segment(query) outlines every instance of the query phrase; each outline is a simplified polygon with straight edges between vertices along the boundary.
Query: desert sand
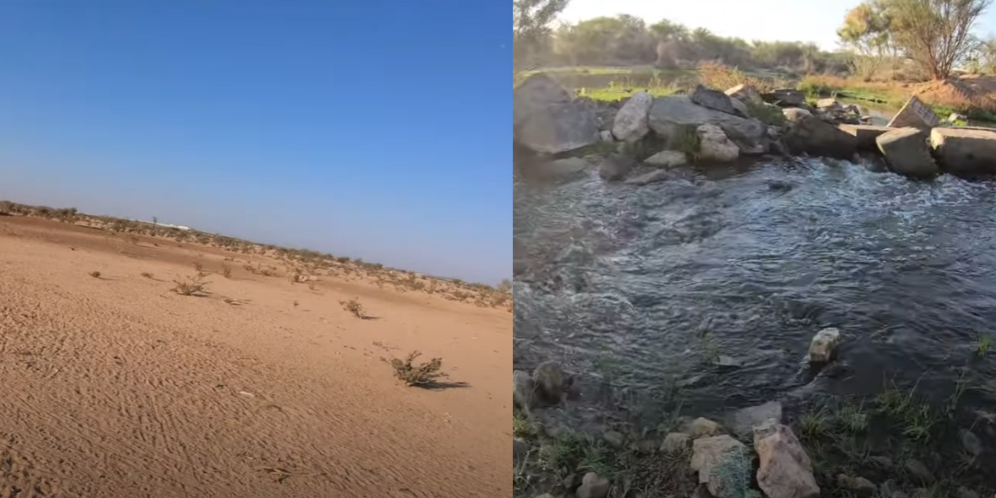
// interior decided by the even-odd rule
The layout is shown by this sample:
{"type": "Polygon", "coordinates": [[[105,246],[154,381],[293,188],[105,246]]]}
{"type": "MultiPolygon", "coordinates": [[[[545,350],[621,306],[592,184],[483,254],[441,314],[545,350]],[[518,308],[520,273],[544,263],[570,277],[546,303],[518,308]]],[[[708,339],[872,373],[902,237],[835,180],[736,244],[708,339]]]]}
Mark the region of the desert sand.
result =
{"type": "Polygon", "coordinates": [[[356,279],[324,278],[311,288],[280,278],[255,275],[237,266],[228,279],[217,273],[227,253],[223,250],[144,236],[129,242],[119,234],[30,217],[0,216],[0,497],[493,497],[511,495],[508,374],[510,369],[512,320],[508,311],[448,301],[426,293],[399,293],[356,279]],[[443,360],[444,382],[437,390],[408,387],[398,381],[382,358],[402,357],[414,349],[443,360]],[[209,272],[207,294],[199,297],[171,293],[174,278],[190,275],[197,261],[209,272]],[[372,318],[360,320],[343,310],[338,301],[356,296],[372,318]]]}

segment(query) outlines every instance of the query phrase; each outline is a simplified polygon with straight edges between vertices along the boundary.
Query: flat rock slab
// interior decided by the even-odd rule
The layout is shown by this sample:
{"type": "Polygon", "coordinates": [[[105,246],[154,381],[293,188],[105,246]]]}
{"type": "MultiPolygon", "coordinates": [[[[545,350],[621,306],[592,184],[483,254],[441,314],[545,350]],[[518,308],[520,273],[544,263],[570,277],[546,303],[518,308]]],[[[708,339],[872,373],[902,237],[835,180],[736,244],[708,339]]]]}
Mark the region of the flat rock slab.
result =
{"type": "Polygon", "coordinates": [[[939,125],[939,119],[933,111],[915,96],[911,96],[909,99],[888,124],[888,126],[893,128],[912,127],[924,130],[928,130],[939,125]]]}
{"type": "Polygon", "coordinates": [[[876,140],[879,149],[885,157],[891,170],[900,174],[916,177],[932,177],[940,172],[931,154],[930,148],[927,144],[927,133],[917,128],[908,127],[893,130],[878,136],[876,140]]]}
{"type": "Polygon", "coordinates": [[[996,131],[979,129],[957,128],[934,128],[930,134],[930,145],[934,150],[934,154],[944,170],[953,174],[960,175],[996,174],[996,131]]]}
{"type": "Polygon", "coordinates": [[[876,140],[878,136],[894,129],[887,126],[863,125],[849,125],[843,124],[838,126],[839,129],[853,136],[857,139],[857,146],[858,150],[869,151],[878,151],[876,140]]]}

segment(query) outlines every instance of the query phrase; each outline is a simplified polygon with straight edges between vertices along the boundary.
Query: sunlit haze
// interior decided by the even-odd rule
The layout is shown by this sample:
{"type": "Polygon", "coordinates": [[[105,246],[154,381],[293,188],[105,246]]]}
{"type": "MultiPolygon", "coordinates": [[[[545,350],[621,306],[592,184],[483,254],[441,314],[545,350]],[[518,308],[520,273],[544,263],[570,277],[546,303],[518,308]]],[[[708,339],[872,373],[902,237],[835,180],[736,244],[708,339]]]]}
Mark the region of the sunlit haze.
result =
{"type": "MultiPolygon", "coordinates": [[[[739,37],[749,41],[757,40],[806,41],[816,42],[822,49],[831,50],[837,48],[836,33],[847,11],[859,4],[859,0],[827,0],[817,1],[795,0],[702,0],[669,2],[641,0],[572,0],[559,18],[564,21],[574,22],[594,17],[628,14],[642,18],[650,23],[665,19],[683,24],[691,28],[704,27],[718,35],[729,37],[739,37]]],[[[980,34],[986,34],[996,31],[996,11],[990,9],[982,18],[977,29],[980,34]]]]}

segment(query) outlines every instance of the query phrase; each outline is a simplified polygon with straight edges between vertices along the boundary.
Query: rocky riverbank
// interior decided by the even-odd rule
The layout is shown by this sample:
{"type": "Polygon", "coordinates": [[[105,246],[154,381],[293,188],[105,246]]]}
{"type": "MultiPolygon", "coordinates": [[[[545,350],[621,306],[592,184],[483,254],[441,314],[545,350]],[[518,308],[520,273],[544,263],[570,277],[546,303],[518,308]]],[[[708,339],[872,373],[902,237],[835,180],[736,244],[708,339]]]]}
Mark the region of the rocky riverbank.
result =
{"type": "Polygon", "coordinates": [[[516,150],[536,156],[534,174],[561,178],[596,166],[605,180],[644,184],[672,177],[671,169],[688,164],[726,163],[769,155],[820,156],[851,160],[860,155],[879,158],[889,170],[912,177],[929,178],[945,172],[967,176],[996,173],[996,130],[955,126],[941,119],[913,96],[887,126],[869,126],[870,118],[856,105],[843,105],[832,98],[809,102],[798,90],[784,89],[763,93],[742,84],[722,92],[699,85],[687,95],[653,97],[642,91],[619,103],[606,104],[575,97],[549,77],[539,73],[525,80],[513,93],[513,125],[516,150]]]}
{"type": "MultiPolygon", "coordinates": [[[[956,413],[962,392],[954,392],[941,406],[931,405],[920,392],[889,390],[868,400],[830,400],[802,403],[787,398],[708,417],[682,415],[680,400],[672,400],[672,408],[655,428],[640,427],[627,417],[573,418],[569,414],[584,405],[580,378],[568,374],[554,361],[539,364],[532,373],[513,371],[513,468],[516,496],[531,497],[619,498],[624,497],[809,498],[823,496],[903,498],[957,497],[974,498],[991,495],[985,464],[994,454],[986,444],[994,435],[990,424],[959,425],[956,413]]],[[[817,376],[846,376],[848,366],[835,353],[844,336],[838,329],[824,329],[815,334],[803,364],[817,376]]]]}

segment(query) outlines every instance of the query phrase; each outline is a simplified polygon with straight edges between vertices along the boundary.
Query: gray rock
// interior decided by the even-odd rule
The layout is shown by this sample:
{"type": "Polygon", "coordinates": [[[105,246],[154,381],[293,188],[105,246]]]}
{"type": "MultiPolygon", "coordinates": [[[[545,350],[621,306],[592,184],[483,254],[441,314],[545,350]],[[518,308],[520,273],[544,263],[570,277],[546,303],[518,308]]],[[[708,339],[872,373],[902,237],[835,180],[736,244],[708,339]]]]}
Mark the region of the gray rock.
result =
{"type": "Polygon", "coordinates": [[[626,180],[625,183],[628,184],[640,186],[646,185],[657,182],[666,180],[671,176],[671,172],[661,169],[656,169],[654,170],[626,180]]]}
{"type": "Polygon", "coordinates": [[[622,179],[632,168],[635,164],[635,160],[626,155],[615,153],[605,158],[600,167],[599,172],[600,177],[607,181],[617,181],[622,179]]]}
{"type": "Polygon", "coordinates": [[[835,111],[841,111],[845,108],[834,98],[824,98],[818,100],[816,104],[816,109],[835,111]]]}
{"type": "Polygon", "coordinates": [[[805,94],[799,90],[791,89],[779,89],[772,92],[761,94],[761,97],[767,102],[774,103],[784,107],[805,105],[805,94]]]}
{"type": "Polygon", "coordinates": [[[939,125],[939,120],[935,113],[915,96],[911,96],[900,110],[892,119],[887,126],[896,128],[911,127],[927,131],[939,125]]]}
{"type": "Polygon", "coordinates": [[[610,130],[601,130],[599,133],[599,138],[601,142],[614,142],[615,139],[610,130]]]}
{"type": "Polygon", "coordinates": [[[577,472],[568,474],[562,481],[563,486],[569,493],[573,492],[581,485],[582,481],[583,475],[577,472]]]}
{"type": "Polygon", "coordinates": [[[725,90],[725,94],[746,104],[761,105],[763,101],[759,92],[752,86],[744,84],[740,84],[725,90]]]}
{"type": "Polygon", "coordinates": [[[735,142],[743,151],[756,151],[766,137],[767,128],[759,119],[747,119],[727,113],[706,108],[695,104],[688,96],[677,95],[655,98],[649,112],[648,123],[651,129],[661,136],[669,139],[674,136],[677,130],[683,127],[692,127],[697,128],[703,124],[713,124],[719,126],[729,138],[735,142]]]}
{"type": "Polygon", "coordinates": [[[712,495],[721,498],[732,498],[729,490],[725,489],[725,483],[715,477],[715,470],[734,452],[746,452],[746,447],[740,442],[728,435],[722,435],[698,439],[693,441],[693,452],[690,464],[692,470],[697,471],[700,484],[705,484],[712,495]]]}
{"type": "Polygon", "coordinates": [[[662,452],[669,453],[675,453],[683,451],[690,447],[691,439],[689,434],[677,432],[673,432],[668,434],[667,434],[660,448],[662,452]]]}
{"type": "Polygon", "coordinates": [[[838,329],[834,328],[826,328],[819,331],[812,339],[809,350],[808,358],[811,363],[818,364],[828,363],[832,358],[835,351],[841,340],[841,335],[838,329]]]}
{"type": "Polygon", "coordinates": [[[868,460],[873,466],[882,470],[890,470],[894,468],[894,464],[892,460],[885,456],[873,456],[868,458],[868,460]]]}
{"type": "Polygon", "coordinates": [[[527,412],[535,405],[535,387],[532,379],[528,373],[523,371],[513,370],[513,405],[527,412]]]}
{"type": "Polygon", "coordinates": [[[544,109],[551,104],[566,103],[572,100],[572,95],[551,77],[541,72],[526,79],[523,83],[513,90],[513,128],[520,126],[524,120],[534,113],[544,109]]]}
{"type": "Polygon", "coordinates": [[[687,164],[688,160],[687,156],[684,152],[671,150],[664,150],[651,156],[644,161],[647,164],[658,167],[667,168],[681,166],[687,164]]]}
{"type": "Polygon", "coordinates": [[[815,480],[811,461],[801,444],[789,427],[778,423],[772,418],[764,423],[754,427],[754,446],[759,458],[759,466],[756,477],[758,485],[768,498],[817,498],[821,491],[815,480]]]}
{"type": "Polygon", "coordinates": [[[980,498],[980,494],[964,486],[960,486],[956,492],[956,498],[980,498]]]}
{"type": "Polygon", "coordinates": [[[871,481],[863,477],[858,476],[851,480],[851,489],[860,496],[874,496],[878,489],[878,487],[871,481]]]}
{"type": "Polygon", "coordinates": [[[915,481],[925,485],[930,485],[935,481],[935,477],[930,471],[927,466],[918,460],[910,458],[905,462],[905,469],[910,476],[915,481]]]}
{"type": "Polygon", "coordinates": [[[535,391],[539,398],[548,403],[559,403],[563,394],[565,393],[566,377],[559,363],[551,361],[547,361],[537,366],[533,373],[532,379],[535,391]]]}
{"type": "Polygon", "coordinates": [[[930,135],[930,142],[938,161],[945,170],[953,174],[960,175],[989,174],[996,173],[996,131],[971,128],[934,128],[930,135]]]}
{"type": "Polygon", "coordinates": [[[836,126],[813,116],[809,111],[797,108],[784,109],[784,115],[788,121],[786,133],[782,137],[782,142],[791,154],[796,155],[807,153],[812,155],[846,159],[851,159],[857,148],[857,142],[855,137],[841,130],[836,126]]]}
{"type": "Polygon", "coordinates": [[[698,135],[700,144],[699,157],[702,161],[727,162],[735,161],[739,156],[740,148],[728,138],[720,127],[712,124],[707,123],[699,126],[696,131],[698,135]]]}
{"type": "Polygon", "coordinates": [[[600,139],[597,119],[592,108],[578,101],[551,104],[540,110],[536,110],[525,117],[514,131],[516,141],[534,152],[549,154],[559,154],[579,149],[597,143],[600,139]]]}
{"type": "Polygon", "coordinates": [[[711,109],[729,114],[739,115],[745,118],[749,116],[743,103],[730,97],[726,93],[707,88],[700,84],[695,87],[691,96],[691,101],[696,104],[711,109]],[[739,106],[734,103],[735,101],[739,106]]]}
{"type": "Polygon", "coordinates": [[[879,136],[894,129],[885,126],[863,125],[852,125],[842,124],[837,127],[848,134],[855,136],[856,140],[856,145],[859,150],[866,151],[878,151],[878,146],[876,140],[879,136]]]}
{"type": "Polygon", "coordinates": [[[611,484],[609,480],[593,472],[589,472],[584,475],[581,485],[576,492],[576,498],[605,498],[608,494],[611,488],[611,484]]]}
{"type": "Polygon", "coordinates": [[[900,489],[894,480],[890,479],[882,483],[880,488],[882,498],[888,498],[892,497],[897,493],[902,493],[900,489]]]}
{"type": "Polygon", "coordinates": [[[732,414],[729,425],[737,436],[742,437],[746,437],[752,435],[754,426],[759,425],[773,418],[776,422],[780,423],[782,419],[782,404],[776,401],[771,401],[760,405],[741,409],[732,414]]]}
{"type": "Polygon", "coordinates": [[[653,99],[651,95],[641,91],[630,97],[615,116],[612,128],[612,134],[619,140],[630,142],[634,142],[644,137],[649,132],[648,115],[653,99]]]}
{"type": "Polygon", "coordinates": [[[978,437],[972,432],[966,429],[961,429],[959,432],[959,438],[966,452],[974,457],[979,456],[983,450],[982,444],[978,437]]]}
{"type": "Polygon", "coordinates": [[[624,444],[625,438],[623,434],[616,431],[607,431],[603,433],[603,440],[611,447],[617,449],[621,448],[624,444]]]}
{"type": "Polygon", "coordinates": [[[911,177],[932,177],[940,172],[931,154],[928,146],[926,133],[916,128],[908,127],[895,129],[877,137],[876,142],[879,149],[885,157],[889,165],[891,171],[911,177]]]}

